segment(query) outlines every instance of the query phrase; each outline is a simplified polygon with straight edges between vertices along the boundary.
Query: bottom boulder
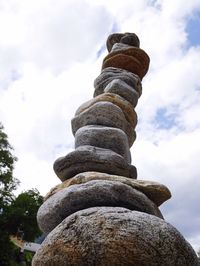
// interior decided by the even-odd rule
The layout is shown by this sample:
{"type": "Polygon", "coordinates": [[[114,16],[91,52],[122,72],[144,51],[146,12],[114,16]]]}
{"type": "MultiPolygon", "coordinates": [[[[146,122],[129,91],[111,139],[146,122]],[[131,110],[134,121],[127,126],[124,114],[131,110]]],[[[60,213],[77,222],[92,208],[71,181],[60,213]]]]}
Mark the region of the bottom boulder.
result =
{"type": "Polygon", "coordinates": [[[32,266],[44,266],[89,265],[104,266],[111,265],[115,266],[119,265],[150,266],[198,266],[198,261],[197,257],[191,246],[173,226],[161,219],[152,215],[123,208],[117,207],[95,207],[79,211],[69,216],[58,225],[46,238],[34,256],[32,266]]]}

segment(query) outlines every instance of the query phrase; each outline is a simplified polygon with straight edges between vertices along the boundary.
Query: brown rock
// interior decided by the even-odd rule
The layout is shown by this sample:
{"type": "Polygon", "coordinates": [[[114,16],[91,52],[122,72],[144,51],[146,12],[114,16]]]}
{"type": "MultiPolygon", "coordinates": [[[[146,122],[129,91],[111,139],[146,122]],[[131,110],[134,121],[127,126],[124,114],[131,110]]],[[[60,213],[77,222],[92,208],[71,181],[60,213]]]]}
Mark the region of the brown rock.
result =
{"type": "Polygon", "coordinates": [[[138,190],[142,192],[152,201],[158,206],[160,206],[160,205],[171,197],[171,193],[167,187],[157,182],[142,180],[134,180],[126,177],[114,175],[110,175],[105,173],[95,172],[85,172],[77,175],[67,180],[51,189],[49,193],[48,193],[45,197],[44,201],[60,190],[64,189],[62,188],[68,187],[72,185],[85,183],[92,180],[105,180],[116,181],[121,182],[132,187],[133,188],[138,190]]]}
{"type": "Polygon", "coordinates": [[[144,77],[148,70],[150,61],[149,56],[142,49],[134,47],[128,49],[124,49],[120,51],[115,51],[110,53],[104,58],[103,62],[102,69],[104,69],[108,67],[114,67],[124,69],[129,71],[139,76],[142,81],[143,76],[144,77]]]}
{"type": "Polygon", "coordinates": [[[76,115],[78,115],[90,107],[94,104],[98,102],[103,102],[107,101],[112,103],[120,107],[124,114],[127,120],[131,124],[134,129],[137,124],[137,115],[130,103],[123,98],[116,94],[112,93],[104,93],[86,102],[79,107],[75,114],[76,115]]]}
{"type": "Polygon", "coordinates": [[[155,216],[137,211],[131,211],[125,208],[111,207],[99,207],[97,208],[91,208],[77,212],[63,220],[46,238],[36,253],[33,259],[32,266],[93,266],[152,266],[199,266],[198,259],[194,251],[190,245],[174,227],[165,221],[155,216]]]}

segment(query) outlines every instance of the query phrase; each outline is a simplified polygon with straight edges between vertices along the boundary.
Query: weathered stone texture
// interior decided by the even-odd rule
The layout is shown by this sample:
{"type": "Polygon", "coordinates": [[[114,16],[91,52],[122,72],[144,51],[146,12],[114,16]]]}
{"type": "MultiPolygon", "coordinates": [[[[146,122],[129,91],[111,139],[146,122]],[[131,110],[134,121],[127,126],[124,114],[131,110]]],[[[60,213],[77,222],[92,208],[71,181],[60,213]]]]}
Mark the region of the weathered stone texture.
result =
{"type": "Polygon", "coordinates": [[[136,107],[138,101],[139,95],[137,91],[135,90],[130,86],[126,83],[120,79],[114,79],[105,87],[104,91],[107,92],[114,93],[119,95],[128,101],[134,107],[132,108],[136,107]]]}
{"type": "Polygon", "coordinates": [[[135,111],[132,107],[130,103],[126,100],[120,96],[116,94],[112,93],[104,93],[88,101],[80,106],[76,112],[75,115],[79,115],[80,114],[86,110],[91,107],[96,103],[101,102],[108,102],[112,103],[117,106],[121,109],[126,119],[131,125],[134,129],[137,123],[137,115],[135,111]]]}
{"type": "Polygon", "coordinates": [[[86,172],[78,174],[74,177],[67,180],[51,189],[49,193],[46,195],[45,200],[62,189],[69,186],[77,184],[82,184],[92,180],[100,180],[117,181],[125,184],[131,186],[131,187],[140,191],[143,193],[152,201],[158,206],[159,206],[164,202],[168,200],[171,196],[169,189],[165,186],[157,182],[150,181],[144,180],[135,180],[121,176],[114,175],[110,175],[105,173],[95,172],[86,172]]]}
{"type": "Polygon", "coordinates": [[[72,131],[75,136],[76,131],[80,128],[87,125],[99,125],[111,127],[118,128],[122,130],[126,133],[129,142],[129,146],[132,146],[133,142],[135,141],[136,135],[134,128],[127,120],[121,108],[110,102],[97,102],[78,115],[73,118],[71,122],[72,126],[72,131]]]}
{"type": "Polygon", "coordinates": [[[137,35],[133,33],[114,33],[110,35],[109,36],[107,39],[106,45],[109,52],[110,52],[114,45],[119,43],[121,44],[125,44],[130,46],[137,47],[139,48],[140,44],[140,43],[139,39],[137,35]]]}
{"type": "Polygon", "coordinates": [[[120,129],[111,127],[97,126],[84,126],[77,131],[75,135],[75,148],[77,148],[80,146],[89,145],[102,148],[109,149],[119,154],[124,157],[125,160],[129,163],[131,163],[131,155],[130,151],[127,137],[125,133],[120,129]]]}
{"type": "Polygon", "coordinates": [[[143,76],[144,77],[148,70],[150,60],[147,54],[141,49],[133,47],[128,49],[118,50],[110,53],[104,58],[103,62],[102,69],[104,69],[108,67],[113,67],[127,70],[139,76],[142,81],[143,76]]]}
{"type": "Polygon", "coordinates": [[[95,89],[94,96],[95,97],[103,93],[105,88],[111,81],[115,79],[119,79],[126,83],[138,92],[139,96],[142,94],[142,87],[140,78],[135,74],[123,69],[112,67],[108,67],[104,69],[103,69],[100,75],[95,79],[94,84],[95,89]]]}
{"type": "Polygon", "coordinates": [[[91,265],[102,266],[108,265],[115,266],[127,265],[134,266],[198,266],[198,260],[195,253],[189,244],[173,226],[161,219],[148,214],[135,211],[131,211],[124,208],[97,207],[80,211],[68,217],[49,234],[34,257],[32,266],[45,266],[72,265],[89,266],[91,265]]]}
{"type": "Polygon", "coordinates": [[[48,233],[56,227],[63,219],[77,211],[88,208],[98,206],[104,206],[123,207],[127,208],[131,210],[135,210],[155,215],[163,219],[163,217],[157,206],[150,200],[141,192],[127,185],[117,181],[99,180],[94,180],[88,182],[84,184],[77,185],[73,185],[67,188],[62,189],[47,200],[43,203],[39,209],[37,216],[38,224],[40,228],[44,233],[48,233]]]}
{"type": "Polygon", "coordinates": [[[106,173],[111,174],[120,175],[136,179],[137,177],[137,171],[134,166],[127,163],[122,156],[110,150],[96,147],[87,145],[81,146],[64,157],[61,157],[56,160],[54,164],[54,170],[56,174],[60,179],[61,181],[65,181],[65,180],[74,176],[82,172],[93,171],[97,171],[106,173]]]}

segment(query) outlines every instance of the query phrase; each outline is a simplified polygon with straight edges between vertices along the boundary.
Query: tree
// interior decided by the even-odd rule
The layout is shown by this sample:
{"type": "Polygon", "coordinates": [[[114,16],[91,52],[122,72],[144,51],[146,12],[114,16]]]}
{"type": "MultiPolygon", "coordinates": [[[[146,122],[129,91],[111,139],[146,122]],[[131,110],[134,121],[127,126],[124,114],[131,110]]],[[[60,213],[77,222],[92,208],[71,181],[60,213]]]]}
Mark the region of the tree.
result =
{"type": "Polygon", "coordinates": [[[21,193],[18,196],[10,205],[8,208],[7,213],[7,229],[12,235],[23,234],[23,240],[28,241],[34,241],[35,238],[41,235],[41,232],[38,227],[36,217],[37,212],[43,201],[43,197],[40,194],[36,189],[32,189],[21,193]]]}
{"type": "Polygon", "coordinates": [[[19,180],[13,177],[14,164],[18,160],[13,154],[13,147],[9,144],[7,134],[3,131],[4,129],[0,122],[0,266],[14,265],[18,265],[14,262],[19,251],[10,240],[10,235],[16,235],[20,232],[24,233],[23,234],[23,239],[27,241],[33,241],[36,237],[40,235],[41,233],[37,225],[36,214],[38,209],[42,203],[43,199],[42,197],[36,189],[33,189],[23,192],[16,197],[13,192],[19,184],[19,180]]]}
{"type": "Polygon", "coordinates": [[[13,193],[12,193],[16,188],[20,181],[13,177],[13,174],[14,164],[17,160],[17,159],[12,153],[13,149],[11,145],[9,144],[7,135],[3,131],[3,126],[0,122],[0,210],[1,214],[3,212],[5,207],[12,201],[13,197],[13,193]]]}
{"type": "Polygon", "coordinates": [[[7,223],[6,215],[8,207],[14,198],[13,190],[16,188],[19,183],[19,181],[13,177],[14,162],[15,163],[17,159],[12,153],[14,151],[8,141],[8,138],[6,134],[3,130],[3,126],[0,122],[0,265],[9,265],[8,262],[13,255],[14,251],[13,250],[13,245],[9,238],[9,233],[5,229],[6,221],[7,223]]]}

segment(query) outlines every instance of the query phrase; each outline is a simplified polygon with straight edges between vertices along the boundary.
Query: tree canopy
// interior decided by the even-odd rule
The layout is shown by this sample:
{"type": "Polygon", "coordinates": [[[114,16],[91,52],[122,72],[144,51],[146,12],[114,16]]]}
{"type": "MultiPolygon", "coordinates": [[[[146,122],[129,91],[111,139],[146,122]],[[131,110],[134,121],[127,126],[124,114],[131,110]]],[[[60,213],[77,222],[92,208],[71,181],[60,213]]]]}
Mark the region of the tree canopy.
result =
{"type": "Polygon", "coordinates": [[[4,131],[3,125],[0,122],[0,266],[15,265],[19,264],[13,264],[16,256],[16,252],[19,252],[10,240],[10,236],[13,235],[23,237],[23,240],[28,241],[34,241],[35,238],[41,235],[41,233],[37,225],[36,217],[37,211],[41,204],[42,204],[43,198],[40,194],[36,189],[32,189],[23,192],[16,197],[14,194],[14,190],[16,189],[19,184],[19,180],[13,177],[14,164],[18,160],[13,153],[13,148],[9,143],[7,134],[4,131]]]}

